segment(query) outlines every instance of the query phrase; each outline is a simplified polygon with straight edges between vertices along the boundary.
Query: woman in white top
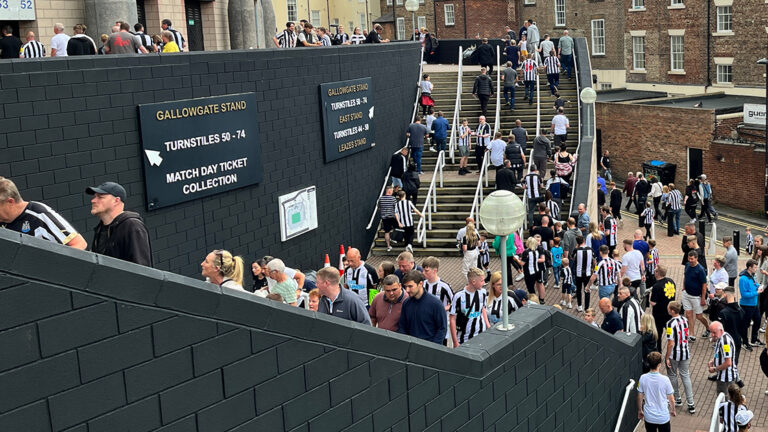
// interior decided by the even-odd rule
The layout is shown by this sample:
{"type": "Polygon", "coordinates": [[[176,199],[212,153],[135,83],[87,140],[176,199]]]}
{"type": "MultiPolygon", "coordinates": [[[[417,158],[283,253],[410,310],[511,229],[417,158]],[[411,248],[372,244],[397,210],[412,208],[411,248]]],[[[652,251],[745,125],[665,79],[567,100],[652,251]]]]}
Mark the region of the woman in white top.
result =
{"type": "Polygon", "coordinates": [[[242,285],[244,269],[244,263],[242,258],[238,256],[233,256],[229,251],[223,250],[215,250],[208,254],[201,264],[202,276],[206,277],[206,281],[228,288],[244,290],[242,285]]]}
{"type": "Polygon", "coordinates": [[[651,180],[651,190],[648,196],[653,198],[653,203],[655,211],[654,216],[656,220],[661,220],[661,214],[659,210],[659,205],[662,199],[663,190],[661,182],[654,176],[651,180]]]}
{"type": "Polygon", "coordinates": [[[350,37],[350,43],[353,44],[360,44],[364,43],[365,37],[366,36],[362,34],[360,27],[355,27],[353,33],[350,37]]]}

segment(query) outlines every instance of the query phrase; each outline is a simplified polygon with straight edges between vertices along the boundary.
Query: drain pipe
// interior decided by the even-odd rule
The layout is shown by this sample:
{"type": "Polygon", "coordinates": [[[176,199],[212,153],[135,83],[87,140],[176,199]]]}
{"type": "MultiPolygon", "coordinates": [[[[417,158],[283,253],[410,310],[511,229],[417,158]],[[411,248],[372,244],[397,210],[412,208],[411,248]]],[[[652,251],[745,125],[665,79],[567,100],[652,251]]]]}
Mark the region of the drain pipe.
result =
{"type": "Polygon", "coordinates": [[[711,2],[707,1],[707,27],[706,31],[707,39],[707,68],[706,66],[707,73],[705,86],[704,93],[707,94],[707,89],[712,86],[711,73],[711,65],[712,61],[711,54],[711,15],[711,2]]]}

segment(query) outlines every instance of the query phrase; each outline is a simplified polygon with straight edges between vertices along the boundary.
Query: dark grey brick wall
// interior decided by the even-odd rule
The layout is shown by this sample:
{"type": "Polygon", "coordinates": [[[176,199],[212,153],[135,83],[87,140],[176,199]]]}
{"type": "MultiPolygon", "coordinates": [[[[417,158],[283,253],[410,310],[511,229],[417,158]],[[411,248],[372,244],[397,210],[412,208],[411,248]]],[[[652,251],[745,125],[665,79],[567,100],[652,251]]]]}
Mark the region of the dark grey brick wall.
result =
{"type": "Polygon", "coordinates": [[[365,231],[392,153],[404,142],[404,130],[409,121],[418,79],[419,45],[406,43],[372,46],[338,47],[321,50],[265,50],[191,53],[182,55],[109,56],[0,61],[0,175],[12,178],[20,188],[25,199],[44,201],[56,209],[90,240],[97,220],[90,215],[89,198],[82,192],[88,186],[108,180],[120,182],[128,191],[127,207],[144,215],[150,232],[157,268],[191,276],[199,274],[199,264],[210,249],[225,248],[249,260],[267,254],[283,257],[289,265],[302,268],[320,268],[324,253],[336,253],[340,242],[367,250],[375,230],[365,231]],[[136,104],[255,91],[259,126],[264,175],[262,184],[146,213],[136,104]],[[370,76],[374,82],[375,111],[376,145],[373,149],[325,165],[318,84],[370,76]],[[277,196],[311,185],[317,185],[319,229],[287,242],[280,242],[277,196]]]}
{"type": "MultiPolygon", "coordinates": [[[[627,381],[640,375],[640,338],[636,335],[611,336],[551,307],[533,306],[510,315],[517,329],[504,333],[491,329],[456,350],[303,310],[178,276],[77,251],[0,229],[0,389],[0,430],[4,432],[95,431],[322,431],[600,431],[613,430],[627,381]],[[136,292],[136,284],[150,285],[161,280],[155,298],[136,292]],[[201,313],[198,301],[209,298],[211,291],[217,298],[210,312],[201,313]],[[49,273],[21,263],[28,260],[51,263],[49,273]],[[95,275],[111,272],[113,286],[106,287],[95,275]],[[167,287],[185,286],[166,295],[162,306],[158,300],[167,287]],[[121,276],[128,270],[134,274],[130,281],[121,276]]],[[[631,397],[622,431],[632,431],[637,417],[631,397]]]]}

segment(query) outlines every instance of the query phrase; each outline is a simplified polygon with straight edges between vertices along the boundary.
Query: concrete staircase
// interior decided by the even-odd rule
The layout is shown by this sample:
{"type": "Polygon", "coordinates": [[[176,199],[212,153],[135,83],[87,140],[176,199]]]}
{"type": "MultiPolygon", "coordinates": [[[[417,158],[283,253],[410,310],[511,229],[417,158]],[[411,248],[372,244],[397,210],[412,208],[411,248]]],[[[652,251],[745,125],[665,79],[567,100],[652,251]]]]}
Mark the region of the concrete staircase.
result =
{"type": "MultiPolygon", "coordinates": [[[[457,174],[459,158],[456,151],[454,164],[446,154],[443,187],[437,187],[437,212],[432,214],[432,229],[427,231],[427,241],[426,248],[414,237],[414,253],[419,256],[458,256],[455,237],[458,230],[463,227],[472,207],[478,178],[474,155],[469,156],[469,169],[474,173],[462,176],[457,174]]],[[[500,129],[506,138],[518,118],[530,136],[526,153],[527,158],[535,135],[536,117],[536,105],[523,100],[524,89],[522,81],[516,91],[516,102],[514,112],[501,99],[500,129]]],[[[443,112],[445,119],[452,120],[456,94],[457,72],[432,72],[430,76],[434,86],[435,109],[443,112]]],[[[570,121],[568,141],[570,153],[576,151],[578,131],[578,114],[576,81],[562,77],[559,92],[567,101],[565,112],[570,121]]],[[[474,79],[479,73],[477,67],[469,67],[473,70],[465,70],[463,74],[461,118],[467,118],[470,126],[476,128],[481,111],[479,101],[471,95],[474,79]]],[[[425,174],[420,176],[421,186],[415,207],[422,211],[439,153],[425,149],[422,159],[422,169],[425,174]]],[[[540,74],[541,127],[549,132],[553,110],[554,97],[550,95],[545,74],[540,74]]],[[[383,233],[380,229],[371,252],[375,255],[396,255],[406,248],[404,244],[393,244],[392,252],[387,252],[383,233]]],[[[495,97],[489,101],[487,121],[493,128],[495,117],[495,97]]],[[[494,173],[492,169],[489,175],[489,186],[484,188],[484,197],[495,190],[494,173]]],[[[562,210],[564,216],[568,209],[564,202],[562,210]]],[[[518,195],[522,198],[522,189],[518,189],[518,195]]],[[[495,70],[493,78],[495,84],[495,70]]]]}

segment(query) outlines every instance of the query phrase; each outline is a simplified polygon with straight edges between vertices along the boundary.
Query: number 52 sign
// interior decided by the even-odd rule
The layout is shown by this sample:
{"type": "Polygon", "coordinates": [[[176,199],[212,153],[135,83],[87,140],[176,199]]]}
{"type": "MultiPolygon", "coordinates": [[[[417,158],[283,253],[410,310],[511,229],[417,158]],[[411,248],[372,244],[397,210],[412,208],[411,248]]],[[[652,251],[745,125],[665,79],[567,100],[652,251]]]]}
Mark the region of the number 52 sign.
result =
{"type": "Polygon", "coordinates": [[[35,4],[34,0],[0,0],[0,21],[23,20],[36,20],[35,11],[35,4]]]}

